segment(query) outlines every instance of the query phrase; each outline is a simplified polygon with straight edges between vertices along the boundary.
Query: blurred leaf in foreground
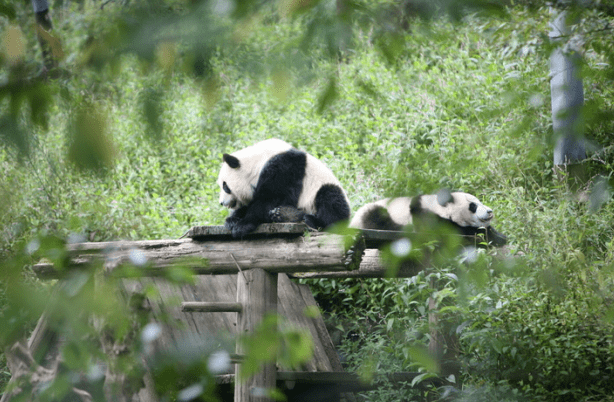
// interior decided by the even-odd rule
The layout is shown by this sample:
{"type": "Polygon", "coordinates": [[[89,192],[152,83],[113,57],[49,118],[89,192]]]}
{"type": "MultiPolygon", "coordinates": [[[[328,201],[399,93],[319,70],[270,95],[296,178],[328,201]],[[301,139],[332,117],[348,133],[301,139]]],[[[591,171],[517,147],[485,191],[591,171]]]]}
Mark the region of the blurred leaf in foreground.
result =
{"type": "Polygon", "coordinates": [[[89,105],[79,110],[74,117],[69,135],[70,141],[68,153],[68,158],[80,169],[98,172],[103,172],[103,168],[112,168],[115,156],[115,147],[107,131],[107,123],[104,114],[96,107],[89,105]]]}

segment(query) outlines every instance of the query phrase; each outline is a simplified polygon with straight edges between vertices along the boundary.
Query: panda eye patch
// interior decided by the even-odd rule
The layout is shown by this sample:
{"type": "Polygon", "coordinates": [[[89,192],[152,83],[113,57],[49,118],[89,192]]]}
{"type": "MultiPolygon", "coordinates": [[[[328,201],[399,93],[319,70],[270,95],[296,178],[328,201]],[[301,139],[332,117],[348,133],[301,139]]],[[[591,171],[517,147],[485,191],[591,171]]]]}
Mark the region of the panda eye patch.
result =
{"type": "Polygon", "coordinates": [[[475,213],[477,210],[477,204],[475,202],[471,202],[469,205],[469,208],[470,212],[475,213]]]}
{"type": "Polygon", "coordinates": [[[223,182],[223,189],[227,194],[231,194],[231,191],[227,185],[227,183],[225,182],[223,182]]]}

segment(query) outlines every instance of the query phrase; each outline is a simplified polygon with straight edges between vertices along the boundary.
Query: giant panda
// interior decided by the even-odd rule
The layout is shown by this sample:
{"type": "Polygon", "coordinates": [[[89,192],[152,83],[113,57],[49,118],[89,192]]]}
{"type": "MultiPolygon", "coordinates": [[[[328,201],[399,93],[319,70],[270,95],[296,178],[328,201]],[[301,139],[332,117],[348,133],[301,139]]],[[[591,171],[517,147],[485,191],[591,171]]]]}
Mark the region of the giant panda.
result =
{"type": "Polygon", "coordinates": [[[231,215],[225,220],[225,225],[231,232],[233,237],[238,238],[253,231],[259,224],[271,222],[304,222],[311,228],[316,229],[325,228],[336,222],[349,219],[350,215],[349,201],[340,183],[328,167],[312,155],[297,149],[279,139],[268,139],[232,153],[223,155],[223,160],[217,182],[220,188],[220,204],[232,210],[231,215]]]}
{"type": "Polygon", "coordinates": [[[352,219],[349,226],[353,228],[364,229],[391,230],[402,230],[404,226],[415,223],[417,217],[435,217],[437,221],[449,223],[461,234],[467,236],[474,236],[484,230],[489,241],[496,246],[506,245],[507,237],[497,231],[490,225],[494,216],[492,209],[484,205],[473,195],[463,192],[450,192],[445,189],[436,194],[422,195],[411,198],[410,197],[388,198],[365,205],[358,210],[352,219]]]}

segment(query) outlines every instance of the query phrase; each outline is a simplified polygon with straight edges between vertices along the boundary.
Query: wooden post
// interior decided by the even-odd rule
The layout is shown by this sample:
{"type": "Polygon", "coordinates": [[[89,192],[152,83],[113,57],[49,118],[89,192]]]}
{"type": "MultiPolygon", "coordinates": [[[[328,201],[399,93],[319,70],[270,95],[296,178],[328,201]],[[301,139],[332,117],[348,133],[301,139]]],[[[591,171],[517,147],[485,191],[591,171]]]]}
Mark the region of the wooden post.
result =
{"type": "MultiPolygon", "coordinates": [[[[436,359],[440,370],[439,375],[443,378],[453,375],[458,384],[460,372],[460,366],[458,362],[457,348],[458,344],[458,338],[455,333],[450,332],[450,323],[440,320],[438,311],[439,307],[435,298],[430,296],[428,302],[428,317],[431,339],[429,345],[429,352],[432,357],[436,359]]],[[[434,294],[436,290],[436,281],[432,278],[430,282],[434,294]]]]}
{"type": "MultiPolygon", "coordinates": [[[[278,277],[276,273],[271,273],[259,268],[242,271],[238,274],[237,289],[237,302],[242,304],[242,311],[237,314],[237,320],[239,335],[250,333],[260,324],[267,313],[277,314],[277,287],[278,277]]],[[[272,389],[276,386],[276,363],[272,362],[264,365],[261,371],[245,381],[235,378],[235,402],[264,402],[272,401],[272,399],[261,395],[266,391],[272,389]]],[[[237,354],[242,355],[243,351],[241,345],[237,343],[237,354]]],[[[236,367],[237,375],[241,367],[239,363],[236,367]]]]}
{"type": "MultiPolygon", "coordinates": [[[[430,331],[429,353],[440,365],[443,354],[443,347],[441,330],[439,326],[439,320],[437,310],[437,302],[432,294],[428,300],[428,319],[430,331]]],[[[430,284],[433,294],[436,292],[436,287],[437,285],[435,279],[431,278],[430,280],[430,284]]]]}

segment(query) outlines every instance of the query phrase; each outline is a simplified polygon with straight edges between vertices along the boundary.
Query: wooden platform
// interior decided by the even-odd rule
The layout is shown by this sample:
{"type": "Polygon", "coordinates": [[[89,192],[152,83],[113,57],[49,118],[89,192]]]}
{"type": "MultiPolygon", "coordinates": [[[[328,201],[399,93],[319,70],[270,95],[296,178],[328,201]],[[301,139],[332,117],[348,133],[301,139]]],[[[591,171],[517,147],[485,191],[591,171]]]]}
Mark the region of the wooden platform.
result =
{"type": "MultiPolygon", "coordinates": [[[[187,335],[205,338],[218,334],[232,334],[236,333],[237,314],[218,312],[213,313],[191,312],[181,312],[180,301],[237,302],[237,275],[202,275],[197,277],[194,285],[175,286],[160,278],[142,278],[138,280],[123,280],[128,292],[139,291],[148,286],[155,286],[159,293],[158,297],[147,299],[147,306],[152,309],[154,321],[162,323],[168,314],[172,320],[181,325],[173,326],[164,326],[163,336],[160,338],[161,346],[170,346],[178,340],[182,339],[187,335]]],[[[303,371],[342,371],[342,367],[324,323],[321,317],[311,318],[304,316],[308,306],[317,306],[308,286],[294,283],[284,274],[278,274],[278,314],[295,327],[308,330],[313,339],[314,349],[314,357],[303,369],[303,371]]],[[[234,353],[234,345],[229,352],[234,353]]]]}
{"type": "MultiPolygon", "coordinates": [[[[313,341],[314,354],[312,359],[294,372],[278,367],[272,383],[282,384],[290,393],[294,388],[327,393],[354,392],[373,388],[373,384],[365,384],[355,375],[344,372],[322,318],[305,316],[305,309],[317,305],[309,288],[290,281],[288,274],[303,277],[386,277],[386,269],[380,260],[379,249],[366,249],[366,241],[370,248],[403,237],[403,232],[364,231],[345,236],[310,231],[304,224],[266,224],[241,239],[234,239],[224,226],[194,227],[187,231],[181,239],[108,242],[71,244],[67,245],[69,265],[61,272],[44,260],[32,268],[42,278],[61,279],[73,269],[90,269],[93,262],[107,274],[120,277],[127,293],[139,292],[150,287],[158,291],[144,301],[152,313],[152,319],[164,328],[157,342],[158,347],[172,349],[189,338],[204,343],[225,338],[229,340],[244,323],[237,318],[256,304],[237,297],[237,289],[253,271],[276,277],[276,294],[269,301],[277,299],[277,304],[270,304],[290,325],[308,331],[313,341]],[[190,268],[196,275],[194,285],[174,285],[164,279],[165,270],[178,264],[190,268]],[[190,312],[182,310],[181,302],[207,302],[209,307],[216,303],[217,312],[190,312]],[[126,265],[132,270],[121,271],[126,265]],[[136,272],[143,276],[133,278],[136,272]]],[[[409,262],[398,271],[398,276],[411,277],[425,268],[422,264],[409,262]]],[[[131,400],[141,402],[152,402],[152,384],[147,385],[131,400]]],[[[411,381],[417,373],[397,373],[399,377],[395,381],[411,381]]],[[[235,373],[232,367],[219,381],[229,383],[235,373]]],[[[235,348],[232,343],[224,347],[231,353],[235,348]]],[[[239,294],[246,295],[244,289],[239,294]]]]}

